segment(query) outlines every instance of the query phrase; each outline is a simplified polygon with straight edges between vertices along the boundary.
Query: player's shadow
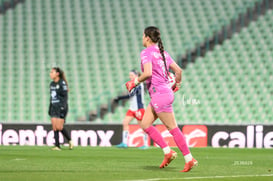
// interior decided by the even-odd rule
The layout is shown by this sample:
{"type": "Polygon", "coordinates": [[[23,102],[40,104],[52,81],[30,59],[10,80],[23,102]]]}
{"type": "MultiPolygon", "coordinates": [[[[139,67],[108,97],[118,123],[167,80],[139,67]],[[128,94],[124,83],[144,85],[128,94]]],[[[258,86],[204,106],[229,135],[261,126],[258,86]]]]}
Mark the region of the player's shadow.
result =
{"type": "Polygon", "coordinates": [[[177,169],[173,167],[167,167],[163,169],[161,169],[157,166],[144,166],[143,168],[144,170],[159,171],[175,172],[177,172],[177,169]]]}

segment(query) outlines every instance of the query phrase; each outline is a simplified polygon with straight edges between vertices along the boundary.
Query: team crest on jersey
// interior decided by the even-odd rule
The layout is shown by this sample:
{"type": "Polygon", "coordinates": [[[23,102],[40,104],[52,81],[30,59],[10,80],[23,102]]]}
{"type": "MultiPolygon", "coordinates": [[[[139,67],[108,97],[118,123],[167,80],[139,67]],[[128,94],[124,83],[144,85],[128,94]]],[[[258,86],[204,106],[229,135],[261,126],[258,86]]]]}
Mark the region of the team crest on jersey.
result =
{"type": "Polygon", "coordinates": [[[56,85],[56,89],[59,89],[59,85],[56,85]]]}
{"type": "Polygon", "coordinates": [[[142,117],[142,115],[141,111],[136,111],[136,112],[135,114],[136,118],[141,119],[142,117]]]}
{"type": "Polygon", "coordinates": [[[51,97],[54,99],[55,98],[57,94],[56,91],[52,91],[51,93],[51,97]]]}

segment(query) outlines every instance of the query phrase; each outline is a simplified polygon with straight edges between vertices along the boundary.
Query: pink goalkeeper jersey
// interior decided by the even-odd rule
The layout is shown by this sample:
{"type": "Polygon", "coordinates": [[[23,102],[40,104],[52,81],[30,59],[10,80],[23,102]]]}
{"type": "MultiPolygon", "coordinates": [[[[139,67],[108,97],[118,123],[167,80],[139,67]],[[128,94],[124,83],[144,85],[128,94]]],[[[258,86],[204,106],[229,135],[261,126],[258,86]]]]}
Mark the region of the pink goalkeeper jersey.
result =
{"type": "MultiPolygon", "coordinates": [[[[169,82],[167,77],[167,73],[165,67],[164,62],[160,53],[159,49],[157,45],[153,45],[143,50],[142,51],[140,55],[141,57],[141,68],[143,73],[144,69],[143,65],[150,62],[152,63],[152,76],[148,79],[146,81],[150,96],[151,94],[162,93],[166,93],[172,91],[169,85],[169,82]]],[[[170,56],[166,51],[164,52],[167,66],[168,71],[169,69],[170,64],[174,62],[170,56]]]]}

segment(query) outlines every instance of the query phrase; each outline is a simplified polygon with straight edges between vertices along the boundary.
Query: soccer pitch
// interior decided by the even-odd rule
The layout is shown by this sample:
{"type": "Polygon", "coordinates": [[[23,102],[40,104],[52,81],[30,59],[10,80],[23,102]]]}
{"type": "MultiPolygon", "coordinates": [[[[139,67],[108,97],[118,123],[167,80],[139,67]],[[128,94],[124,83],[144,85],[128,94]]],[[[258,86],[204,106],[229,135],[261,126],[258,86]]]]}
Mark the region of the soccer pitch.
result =
{"type": "MultiPolygon", "coordinates": [[[[258,149],[204,148],[191,148],[192,153],[199,162],[199,166],[195,168],[190,172],[186,173],[178,172],[184,168],[184,160],[182,154],[178,153],[178,158],[171,163],[167,168],[159,169],[159,166],[163,158],[163,152],[158,148],[152,148],[145,150],[140,150],[137,148],[119,149],[114,147],[75,147],[73,151],[64,146],[62,151],[51,151],[50,147],[14,146],[0,146],[0,181],[10,181],[25,180],[29,181],[70,180],[88,181],[93,180],[136,181],[147,181],[172,180],[172,181],[187,180],[273,180],[273,154],[272,149],[258,149]]],[[[177,152],[178,148],[174,148],[177,152]]]]}

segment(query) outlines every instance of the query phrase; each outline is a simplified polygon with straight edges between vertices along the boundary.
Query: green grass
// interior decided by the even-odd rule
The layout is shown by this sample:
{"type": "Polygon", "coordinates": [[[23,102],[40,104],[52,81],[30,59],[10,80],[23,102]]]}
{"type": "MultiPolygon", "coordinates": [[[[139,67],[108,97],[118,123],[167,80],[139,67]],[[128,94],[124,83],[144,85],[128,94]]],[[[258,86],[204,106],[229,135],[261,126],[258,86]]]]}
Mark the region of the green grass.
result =
{"type": "Polygon", "coordinates": [[[195,168],[189,173],[180,173],[179,171],[183,169],[184,163],[183,157],[180,152],[178,158],[171,163],[167,168],[159,169],[159,166],[163,158],[163,154],[161,150],[157,148],[153,148],[146,150],[140,150],[136,148],[123,149],[119,149],[112,147],[77,147],[73,150],[69,150],[65,148],[61,151],[51,151],[49,147],[40,147],[0,146],[0,181],[15,181],[19,180],[38,181],[48,181],[77,180],[82,181],[89,180],[145,180],[150,179],[150,181],[165,180],[182,180],[186,179],[199,180],[273,180],[273,149],[245,149],[203,148],[191,148],[192,153],[199,162],[199,166],[195,168]],[[221,176],[216,179],[215,176],[221,176]]]}

